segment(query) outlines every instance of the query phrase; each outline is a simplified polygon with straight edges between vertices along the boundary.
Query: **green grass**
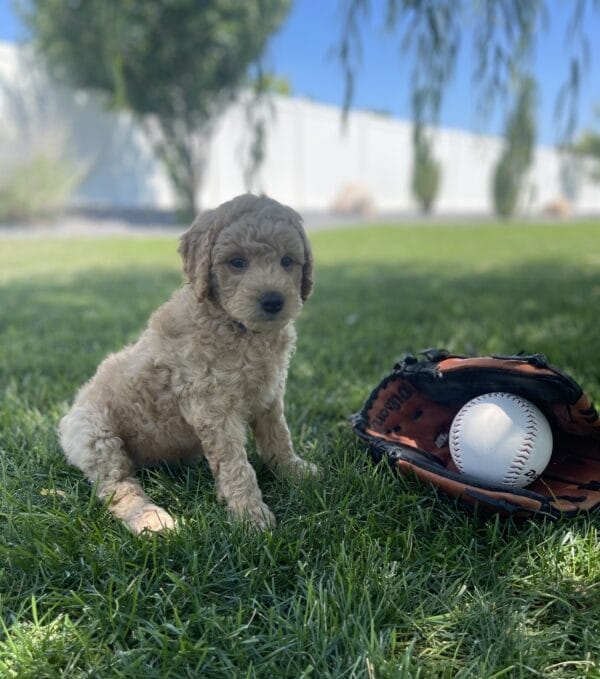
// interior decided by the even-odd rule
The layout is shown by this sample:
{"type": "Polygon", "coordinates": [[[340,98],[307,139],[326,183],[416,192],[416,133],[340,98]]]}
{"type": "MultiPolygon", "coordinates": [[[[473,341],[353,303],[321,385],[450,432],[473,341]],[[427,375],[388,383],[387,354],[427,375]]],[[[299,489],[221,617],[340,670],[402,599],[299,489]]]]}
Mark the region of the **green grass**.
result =
{"type": "Polygon", "coordinates": [[[216,501],[207,467],[146,471],[142,479],[149,494],[183,520],[179,531],[164,538],[135,538],[107,514],[77,470],[68,467],[62,458],[54,428],[78,386],[92,374],[101,358],[136,337],[150,313],[181,281],[175,238],[50,240],[4,239],[0,248],[0,676],[13,677],[532,677],[600,677],[600,559],[598,553],[598,515],[550,523],[489,520],[469,515],[411,479],[397,479],[386,469],[371,466],[346,421],[402,353],[437,345],[458,352],[545,352],[600,401],[600,224],[554,226],[374,227],[314,233],[317,287],[298,324],[299,342],[291,367],[287,399],[288,417],[298,451],[323,467],[323,480],[296,486],[270,477],[251,452],[266,499],[280,520],[274,532],[256,536],[230,524],[216,501]]]}

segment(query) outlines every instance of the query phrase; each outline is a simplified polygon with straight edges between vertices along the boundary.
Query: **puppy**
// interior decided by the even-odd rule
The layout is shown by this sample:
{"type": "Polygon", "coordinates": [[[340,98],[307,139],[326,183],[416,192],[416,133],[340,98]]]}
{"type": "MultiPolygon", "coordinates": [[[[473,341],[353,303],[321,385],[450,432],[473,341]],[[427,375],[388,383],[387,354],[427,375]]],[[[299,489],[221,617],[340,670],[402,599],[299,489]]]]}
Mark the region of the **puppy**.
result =
{"type": "Polygon", "coordinates": [[[301,219],[296,212],[267,197],[245,194],[200,215],[182,237],[179,247],[187,283],[150,317],[149,324],[137,342],[104,359],[93,378],[80,389],[71,408],[58,427],[66,459],[84,472],[112,513],[137,533],[171,528],[176,524],[169,513],[149,500],[134,473],[137,467],[165,462],[186,463],[204,456],[214,477],[218,498],[225,503],[232,517],[266,529],[276,521],[263,499],[245,449],[247,427],[252,428],[259,456],[277,474],[296,476],[316,473],[315,466],[302,460],[294,451],[284,415],[284,394],[289,358],[295,342],[293,323],[312,289],[312,257],[301,219]]]}

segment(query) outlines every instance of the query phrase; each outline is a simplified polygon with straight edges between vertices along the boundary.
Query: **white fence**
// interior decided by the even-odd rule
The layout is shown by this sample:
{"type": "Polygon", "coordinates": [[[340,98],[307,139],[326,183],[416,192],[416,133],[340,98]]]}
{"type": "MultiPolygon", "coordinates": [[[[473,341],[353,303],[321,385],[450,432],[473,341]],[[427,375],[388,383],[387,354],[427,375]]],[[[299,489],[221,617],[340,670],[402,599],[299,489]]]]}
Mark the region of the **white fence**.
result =
{"type": "MultiPolygon", "coordinates": [[[[97,97],[62,89],[50,83],[26,52],[12,45],[0,44],[0,171],[38,148],[59,148],[72,157],[81,169],[82,180],[73,197],[73,205],[115,208],[173,208],[174,201],[168,179],[139,128],[128,114],[106,111],[97,97]]],[[[339,108],[295,98],[274,97],[274,114],[268,129],[266,156],[255,182],[255,187],[301,210],[327,211],[339,193],[347,184],[358,184],[371,196],[375,209],[382,212],[410,212],[416,207],[410,191],[412,152],[410,123],[361,111],[351,112],[344,131],[339,108]]],[[[435,153],[442,166],[442,184],[435,211],[446,214],[483,214],[491,211],[490,185],[493,169],[502,147],[502,139],[442,128],[435,137],[435,153]]],[[[206,176],[200,192],[201,205],[209,208],[245,190],[243,166],[250,135],[241,105],[232,107],[223,115],[212,138],[206,176]]],[[[523,211],[534,215],[567,192],[561,181],[561,161],[557,151],[539,146],[527,182],[523,211]]],[[[582,173],[571,197],[575,214],[600,213],[600,185],[589,182],[582,173]]]]}

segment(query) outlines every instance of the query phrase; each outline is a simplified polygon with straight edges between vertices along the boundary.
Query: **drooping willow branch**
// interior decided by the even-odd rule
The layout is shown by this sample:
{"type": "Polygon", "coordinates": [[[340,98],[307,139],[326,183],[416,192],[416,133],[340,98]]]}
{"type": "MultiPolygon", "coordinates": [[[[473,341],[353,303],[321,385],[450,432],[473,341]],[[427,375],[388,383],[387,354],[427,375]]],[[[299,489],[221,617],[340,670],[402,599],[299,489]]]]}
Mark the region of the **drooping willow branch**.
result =
{"type": "MultiPolygon", "coordinates": [[[[472,76],[475,87],[477,108],[481,113],[489,114],[499,102],[518,90],[519,83],[532,72],[532,63],[540,33],[547,29],[551,18],[548,9],[549,0],[385,0],[384,29],[397,38],[403,54],[410,60],[411,106],[413,119],[417,125],[437,123],[444,95],[454,73],[460,51],[469,40],[474,58],[472,76]]],[[[595,19],[600,28],[600,0],[574,0],[570,5],[570,17],[565,27],[566,71],[556,106],[559,138],[564,141],[571,136],[577,125],[578,101],[582,79],[590,64],[589,36],[594,29],[589,27],[589,19],[595,19]]],[[[345,83],[344,110],[348,111],[354,99],[355,81],[361,58],[363,38],[374,0],[340,0],[341,31],[335,50],[342,68],[345,83]]]]}

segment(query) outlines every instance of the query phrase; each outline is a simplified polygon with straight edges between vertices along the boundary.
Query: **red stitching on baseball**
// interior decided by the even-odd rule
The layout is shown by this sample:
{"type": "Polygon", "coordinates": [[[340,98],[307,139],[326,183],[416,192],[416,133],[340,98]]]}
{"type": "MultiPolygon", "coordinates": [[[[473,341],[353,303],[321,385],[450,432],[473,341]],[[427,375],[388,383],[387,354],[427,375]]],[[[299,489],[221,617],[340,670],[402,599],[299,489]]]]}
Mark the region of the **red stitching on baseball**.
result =
{"type": "Polygon", "coordinates": [[[513,462],[503,477],[503,484],[513,485],[516,480],[520,477],[524,467],[529,459],[534,447],[538,427],[535,418],[535,414],[528,402],[516,397],[512,399],[523,408],[526,420],[525,431],[522,444],[513,459],[513,462]]]}

